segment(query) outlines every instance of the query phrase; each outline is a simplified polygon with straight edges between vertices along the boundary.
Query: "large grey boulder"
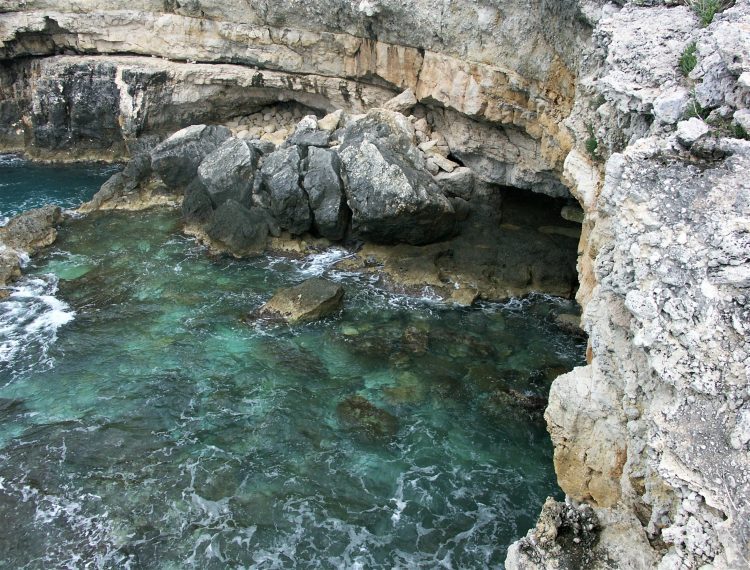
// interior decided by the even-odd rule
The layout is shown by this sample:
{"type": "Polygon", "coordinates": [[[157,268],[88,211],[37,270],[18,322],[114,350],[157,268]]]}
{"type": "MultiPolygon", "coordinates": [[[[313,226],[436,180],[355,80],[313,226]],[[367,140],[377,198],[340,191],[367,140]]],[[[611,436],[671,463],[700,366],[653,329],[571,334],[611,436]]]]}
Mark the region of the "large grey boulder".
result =
{"type": "Polygon", "coordinates": [[[235,255],[245,255],[262,253],[264,251],[269,233],[275,233],[275,223],[266,210],[262,208],[249,209],[230,198],[216,209],[206,230],[207,235],[213,240],[224,245],[235,255]]]}
{"type": "Polygon", "coordinates": [[[192,125],[175,133],[155,148],[151,154],[152,168],[161,178],[166,185],[174,190],[183,190],[197,175],[199,166],[204,159],[231,136],[231,131],[223,126],[192,125]]]}
{"type": "Polygon", "coordinates": [[[198,169],[198,175],[210,196],[214,205],[218,206],[230,198],[235,200],[242,204],[249,203],[250,194],[252,190],[254,178],[261,152],[245,141],[235,138],[229,138],[212,152],[205,157],[198,169]]]}
{"type": "Polygon", "coordinates": [[[375,108],[365,117],[347,127],[339,153],[346,173],[346,193],[348,204],[352,211],[352,226],[355,233],[368,240],[381,243],[407,243],[417,245],[438,241],[451,235],[455,230],[455,211],[425,167],[424,160],[414,144],[414,131],[407,118],[398,113],[375,108]]]}
{"type": "Polygon", "coordinates": [[[214,211],[214,205],[208,190],[199,177],[196,177],[187,187],[184,192],[184,196],[182,204],[182,212],[183,218],[187,224],[202,226],[209,223],[213,219],[214,211]]]}
{"type": "Polygon", "coordinates": [[[307,232],[311,228],[312,218],[307,194],[300,184],[301,171],[300,166],[301,158],[297,146],[293,146],[286,148],[280,149],[266,157],[261,170],[262,181],[260,189],[261,199],[267,201],[268,208],[281,227],[296,235],[307,232]]]}
{"type": "Polygon", "coordinates": [[[334,151],[322,148],[310,147],[308,152],[307,165],[303,183],[309,197],[309,203],[313,213],[315,228],[320,235],[332,240],[339,240],[344,237],[350,217],[350,211],[346,205],[343,185],[340,176],[340,159],[334,151]]]}

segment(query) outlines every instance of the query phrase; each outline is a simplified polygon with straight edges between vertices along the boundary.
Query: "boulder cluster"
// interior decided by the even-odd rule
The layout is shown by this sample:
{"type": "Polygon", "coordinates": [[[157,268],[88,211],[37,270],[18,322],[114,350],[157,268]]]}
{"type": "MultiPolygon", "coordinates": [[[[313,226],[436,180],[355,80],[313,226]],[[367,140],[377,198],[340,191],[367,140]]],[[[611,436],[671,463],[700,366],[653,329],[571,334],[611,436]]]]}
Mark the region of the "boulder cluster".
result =
{"type": "MultiPolygon", "coordinates": [[[[415,131],[414,120],[395,110],[379,108],[357,117],[349,117],[340,110],[319,120],[314,114],[303,117],[286,140],[277,145],[267,139],[235,136],[230,128],[220,125],[194,125],[180,130],[151,150],[149,154],[135,157],[126,168],[102,187],[110,195],[131,191],[154,174],[171,192],[184,195],[182,209],[186,226],[212,243],[237,255],[253,254],[264,251],[269,236],[312,234],[333,241],[352,238],[385,244],[403,243],[421,245],[451,237],[456,231],[458,213],[465,209],[464,201],[437,177],[433,177],[435,159],[418,146],[425,146],[425,131],[415,131]]],[[[430,139],[428,151],[439,145],[430,139]]]]}

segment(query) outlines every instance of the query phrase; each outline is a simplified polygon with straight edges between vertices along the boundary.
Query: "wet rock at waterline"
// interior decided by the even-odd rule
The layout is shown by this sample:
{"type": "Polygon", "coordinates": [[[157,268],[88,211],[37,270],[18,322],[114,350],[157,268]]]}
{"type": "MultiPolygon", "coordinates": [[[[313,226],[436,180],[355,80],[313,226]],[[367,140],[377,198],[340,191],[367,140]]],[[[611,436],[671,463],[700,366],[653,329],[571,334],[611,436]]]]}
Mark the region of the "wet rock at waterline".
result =
{"type": "Polygon", "coordinates": [[[81,211],[84,212],[94,211],[101,208],[107,203],[137,191],[141,185],[147,181],[152,173],[152,164],[150,155],[146,154],[139,154],[132,158],[121,172],[116,173],[105,182],[100,189],[94,196],[91,201],[81,206],[81,211]]]}
{"type": "Polygon", "coordinates": [[[207,236],[212,240],[221,244],[237,255],[244,255],[259,254],[264,251],[269,234],[278,233],[278,229],[272,216],[264,208],[256,208],[248,209],[231,198],[219,206],[213,213],[206,231],[207,236]]]}
{"type": "Polygon", "coordinates": [[[344,289],[341,285],[321,278],[312,278],[294,287],[280,290],[265,304],[257,312],[257,316],[276,318],[292,323],[313,321],[321,319],[334,313],[340,309],[343,303],[344,289]]]}
{"type": "Polygon", "coordinates": [[[153,169],[167,186],[175,190],[181,190],[191,182],[198,173],[198,168],[203,160],[231,136],[231,132],[228,128],[221,126],[192,125],[175,133],[162,143],[152,150],[151,156],[153,169]]]}
{"type": "MultiPolygon", "coordinates": [[[[55,227],[62,219],[61,209],[56,206],[49,205],[25,212],[11,219],[4,227],[0,227],[0,286],[4,286],[21,276],[21,258],[27,255],[34,254],[40,249],[53,243],[58,235],[55,227]]],[[[0,298],[7,296],[0,291],[0,298]]]]}
{"type": "Polygon", "coordinates": [[[398,419],[388,412],[379,408],[362,396],[355,395],[345,399],[337,405],[336,410],[339,420],[346,426],[352,429],[363,439],[375,441],[383,440],[395,436],[398,431],[398,419]]]}

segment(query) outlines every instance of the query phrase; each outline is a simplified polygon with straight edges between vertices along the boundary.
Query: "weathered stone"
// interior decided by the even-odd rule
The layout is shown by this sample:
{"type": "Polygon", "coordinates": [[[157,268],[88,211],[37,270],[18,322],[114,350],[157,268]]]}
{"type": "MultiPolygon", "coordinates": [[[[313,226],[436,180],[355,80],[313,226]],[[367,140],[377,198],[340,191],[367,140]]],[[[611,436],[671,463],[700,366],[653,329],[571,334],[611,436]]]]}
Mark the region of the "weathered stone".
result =
{"type": "Polygon", "coordinates": [[[259,311],[260,315],[273,317],[282,319],[290,323],[306,322],[322,319],[340,310],[343,303],[344,289],[341,285],[321,278],[312,278],[296,286],[278,291],[259,311]]]}
{"type": "Polygon", "coordinates": [[[679,143],[687,148],[689,148],[701,137],[708,133],[709,129],[705,122],[697,118],[692,118],[688,120],[679,122],[677,129],[677,139],[679,143]]]}
{"type": "Polygon", "coordinates": [[[313,147],[309,148],[303,185],[309,197],[310,206],[313,212],[314,226],[320,235],[332,240],[339,240],[344,237],[351,214],[345,202],[345,197],[340,176],[340,161],[337,154],[330,150],[313,147]]]}
{"type": "Polygon", "coordinates": [[[321,119],[317,120],[317,128],[324,131],[333,132],[339,128],[344,112],[342,109],[340,109],[331,113],[330,113],[321,119]]]}
{"type": "Polygon", "coordinates": [[[319,129],[317,120],[315,116],[310,115],[302,119],[297,125],[293,134],[289,139],[290,144],[296,145],[300,147],[327,147],[330,139],[331,133],[327,130],[319,129]]]}
{"type": "Polygon", "coordinates": [[[220,205],[215,211],[206,230],[206,234],[213,240],[222,244],[234,254],[240,256],[262,253],[265,249],[268,236],[275,222],[263,208],[248,209],[234,200],[230,199],[220,205]]]}
{"type": "MultiPolygon", "coordinates": [[[[35,254],[40,249],[52,244],[57,236],[56,226],[62,219],[61,209],[56,206],[49,205],[24,212],[10,219],[4,227],[0,227],[0,286],[4,286],[21,276],[20,261],[22,257],[35,254]]],[[[0,298],[4,298],[5,292],[0,292],[0,298]]]]}
{"type": "Polygon", "coordinates": [[[300,165],[301,158],[297,146],[291,146],[274,152],[266,157],[261,168],[262,183],[260,188],[268,201],[269,209],[276,219],[281,227],[296,235],[309,231],[312,223],[312,216],[307,193],[300,185],[301,170],[300,165]]]}
{"type": "Polygon", "coordinates": [[[122,171],[115,174],[103,184],[99,191],[95,194],[90,202],[82,206],[81,210],[85,212],[97,210],[105,203],[129,193],[136,191],[142,183],[146,181],[151,175],[152,171],[151,164],[151,158],[149,154],[140,154],[135,156],[130,160],[122,171]]]}
{"type": "Polygon", "coordinates": [[[198,173],[199,166],[205,157],[211,153],[231,136],[231,131],[223,126],[193,125],[177,132],[155,148],[151,154],[152,168],[161,178],[168,187],[177,190],[183,190],[193,179],[198,173]]]}
{"type": "Polygon", "coordinates": [[[414,132],[406,117],[397,113],[375,109],[364,118],[348,127],[339,153],[347,175],[346,191],[348,204],[353,213],[353,230],[363,237],[376,242],[421,244],[439,240],[452,234],[455,229],[455,213],[451,205],[424,167],[424,162],[414,143],[414,132]]]}
{"type": "Polygon", "coordinates": [[[5,226],[0,228],[0,242],[9,248],[32,254],[42,248],[54,243],[57,235],[55,227],[62,219],[61,209],[57,206],[48,205],[41,208],[30,210],[11,218],[5,226]]]}
{"type": "Polygon", "coordinates": [[[214,205],[218,206],[228,199],[232,199],[242,204],[249,204],[255,174],[260,156],[260,152],[246,142],[235,138],[229,138],[216,149],[205,157],[198,168],[198,175],[209,194],[214,205]]]}
{"type": "Polygon", "coordinates": [[[434,178],[437,183],[445,195],[458,197],[470,201],[474,193],[475,186],[474,175],[470,169],[465,167],[459,167],[450,172],[440,172],[434,178]]]}
{"type": "Polygon", "coordinates": [[[383,108],[392,111],[405,114],[418,103],[413,90],[409,88],[402,92],[402,93],[383,104],[383,108]]]}
{"type": "Polygon", "coordinates": [[[200,178],[196,177],[185,189],[181,208],[183,217],[186,223],[191,224],[196,224],[200,226],[207,224],[212,220],[214,211],[214,204],[208,191],[200,178]]]}

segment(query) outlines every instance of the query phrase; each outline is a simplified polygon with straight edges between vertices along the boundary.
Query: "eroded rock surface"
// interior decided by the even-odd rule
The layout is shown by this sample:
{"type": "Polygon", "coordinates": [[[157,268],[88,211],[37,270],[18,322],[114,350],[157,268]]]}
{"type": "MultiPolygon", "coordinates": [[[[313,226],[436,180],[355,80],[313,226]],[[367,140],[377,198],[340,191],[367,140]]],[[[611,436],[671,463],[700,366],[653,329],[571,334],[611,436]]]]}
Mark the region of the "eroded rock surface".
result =
{"type": "MultiPolygon", "coordinates": [[[[35,253],[42,248],[52,244],[58,235],[55,227],[62,219],[61,209],[56,206],[49,205],[25,212],[9,220],[6,226],[0,228],[0,286],[4,286],[18,278],[21,274],[21,260],[35,253]]],[[[0,297],[4,296],[5,291],[0,288],[0,297]]]]}
{"type": "Polygon", "coordinates": [[[344,289],[341,285],[322,278],[312,278],[296,286],[278,291],[271,299],[260,308],[259,315],[279,318],[291,323],[311,321],[317,320],[333,314],[341,308],[344,295],[344,289]]]}

